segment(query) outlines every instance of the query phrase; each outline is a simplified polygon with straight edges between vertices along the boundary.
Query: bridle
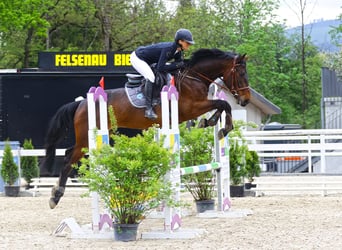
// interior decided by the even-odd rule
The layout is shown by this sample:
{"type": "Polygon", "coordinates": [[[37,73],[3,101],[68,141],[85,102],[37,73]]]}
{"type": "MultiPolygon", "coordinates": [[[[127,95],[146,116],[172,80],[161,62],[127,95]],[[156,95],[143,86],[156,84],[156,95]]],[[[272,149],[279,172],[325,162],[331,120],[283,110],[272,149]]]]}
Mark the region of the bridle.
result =
{"type": "MultiPolygon", "coordinates": [[[[225,83],[224,85],[213,80],[203,74],[198,72],[191,69],[188,70],[194,73],[201,78],[207,81],[216,85],[220,88],[222,88],[231,92],[235,98],[237,98],[240,91],[248,90],[250,86],[242,87],[239,86],[239,82],[237,78],[237,67],[241,65],[242,64],[238,63],[237,62],[238,55],[234,57],[233,65],[231,69],[228,68],[223,71],[223,80],[221,76],[220,79],[225,83]],[[229,87],[226,86],[226,82],[228,82],[228,78],[231,74],[232,79],[231,83],[229,87]]],[[[185,76],[190,78],[192,78],[189,76],[185,76]]]]}

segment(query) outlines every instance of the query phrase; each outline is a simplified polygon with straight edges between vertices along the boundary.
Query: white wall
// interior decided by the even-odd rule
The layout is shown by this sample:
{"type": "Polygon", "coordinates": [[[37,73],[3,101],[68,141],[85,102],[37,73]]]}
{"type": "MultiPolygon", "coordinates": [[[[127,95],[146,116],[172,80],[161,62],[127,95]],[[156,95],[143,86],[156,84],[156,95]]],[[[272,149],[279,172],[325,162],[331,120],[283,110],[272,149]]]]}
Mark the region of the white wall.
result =
{"type": "MultiPolygon", "coordinates": [[[[232,107],[232,111],[233,119],[237,119],[246,121],[247,122],[253,122],[259,126],[256,128],[247,128],[247,130],[260,130],[262,120],[265,115],[260,109],[251,103],[250,102],[247,106],[243,107],[241,105],[237,104],[236,100],[231,93],[227,92],[225,92],[228,98],[228,102],[231,106],[232,107]]],[[[208,98],[210,99],[214,98],[213,96],[217,87],[216,85],[212,84],[210,87],[208,94],[208,98]]]]}
{"type": "Polygon", "coordinates": [[[232,108],[233,119],[240,119],[244,117],[245,115],[244,121],[249,122],[253,122],[259,126],[256,128],[250,128],[250,127],[246,130],[260,130],[262,119],[265,114],[261,113],[263,112],[250,102],[247,106],[243,107],[237,104],[236,101],[232,95],[228,95],[228,101],[232,108]]]}

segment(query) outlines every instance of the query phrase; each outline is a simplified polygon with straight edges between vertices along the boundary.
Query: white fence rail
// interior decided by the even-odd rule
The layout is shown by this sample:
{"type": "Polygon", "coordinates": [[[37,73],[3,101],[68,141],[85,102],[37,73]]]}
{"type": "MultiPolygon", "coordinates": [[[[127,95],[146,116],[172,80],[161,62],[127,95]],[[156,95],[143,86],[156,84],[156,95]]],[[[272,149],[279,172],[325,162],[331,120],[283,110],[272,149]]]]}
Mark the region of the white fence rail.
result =
{"type": "MultiPolygon", "coordinates": [[[[45,155],[45,149],[20,149],[16,150],[12,150],[13,157],[14,156],[33,156],[44,157],[45,155]]],[[[56,156],[64,156],[65,154],[65,150],[67,149],[56,149],[56,156]]],[[[4,150],[0,150],[0,157],[4,156],[3,155],[4,150]]]]}
{"type": "Polygon", "coordinates": [[[264,171],[269,172],[287,173],[294,172],[325,173],[342,173],[342,129],[320,129],[316,130],[288,130],[266,131],[245,131],[244,135],[248,143],[249,149],[257,152],[260,158],[261,163],[264,167],[264,171]]]}
{"type": "MultiPolygon", "coordinates": [[[[245,131],[244,134],[246,141],[247,139],[249,149],[257,152],[265,172],[287,173],[294,172],[325,173],[337,173],[342,174],[342,129],[319,129],[315,130],[288,130],[266,131],[245,131]]],[[[39,149],[27,150],[21,149],[19,150],[12,150],[14,156],[37,156],[41,157],[45,156],[45,149],[39,149]]],[[[66,149],[56,149],[56,156],[64,156],[66,149]]],[[[3,157],[3,150],[0,150],[0,157],[3,157]]]]}
{"type": "Polygon", "coordinates": [[[292,174],[270,175],[265,175],[255,178],[253,183],[257,186],[250,190],[254,191],[256,196],[267,195],[323,195],[321,196],[333,195],[342,193],[342,175],[333,175],[309,174],[292,174]]]}

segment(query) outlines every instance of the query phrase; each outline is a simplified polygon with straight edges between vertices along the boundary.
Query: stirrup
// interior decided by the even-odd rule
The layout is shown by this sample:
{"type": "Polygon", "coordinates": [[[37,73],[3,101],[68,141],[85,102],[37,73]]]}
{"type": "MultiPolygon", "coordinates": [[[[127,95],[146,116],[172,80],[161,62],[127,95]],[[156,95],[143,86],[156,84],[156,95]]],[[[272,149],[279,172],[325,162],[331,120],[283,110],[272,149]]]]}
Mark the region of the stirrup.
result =
{"type": "Polygon", "coordinates": [[[150,109],[145,110],[145,117],[149,119],[154,120],[158,118],[158,117],[155,113],[152,108],[150,109]]]}

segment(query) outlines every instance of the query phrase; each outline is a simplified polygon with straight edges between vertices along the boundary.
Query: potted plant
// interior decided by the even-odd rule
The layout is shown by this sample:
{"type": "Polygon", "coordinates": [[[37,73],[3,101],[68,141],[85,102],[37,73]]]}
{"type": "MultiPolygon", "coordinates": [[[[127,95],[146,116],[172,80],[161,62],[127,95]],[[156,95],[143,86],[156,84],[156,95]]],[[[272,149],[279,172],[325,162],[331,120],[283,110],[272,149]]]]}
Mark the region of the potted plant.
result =
{"type": "Polygon", "coordinates": [[[155,141],[156,128],[151,128],[134,137],[129,137],[115,133],[110,136],[115,145],[103,145],[99,148],[91,150],[88,158],[83,158],[79,167],[75,166],[78,170],[82,181],[88,184],[90,191],[96,191],[104,202],[107,208],[113,216],[114,239],[124,241],[136,240],[136,235],[139,224],[150,210],[159,206],[162,201],[167,203],[171,202],[171,185],[163,180],[165,175],[172,167],[171,163],[173,155],[169,150],[163,147],[163,140],[155,141]]]}
{"type": "MultiPolygon", "coordinates": [[[[181,167],[187,167],[210,163],[214,158],[214,136],[212,127],[205,128],[187,127],[185,123],[180,124],[180,134],[181,150],[180,148],[181,167]]],[[[213,210],[214,208],[215,200],[213,199],[214,195],[215,179],[212,171],[207,171],[205,172],[195,173],[182,176],[182,181],[184,184],[186,189],[190,192],[194,199],[196,204],[197,210],[200,213],[206,210],[213,210]]]]}
{"type": "MultiPolygon", "coordinates": [[[[22,174],[22,176],[25,180],[27,184],[27,188],[29,188],[32,181],[32,178],[40,176],[39,175],[39,170],[38,161],[38,157],[36,156],[22,156],[20,159],[22,174]]],[[[25,139],[23,145],[23,149],[34,149],[34,147],[31,139],[25,139]]]]}
{"type": "Polygon", "coordinates": [[[14,161],[13,155],[12,152],[11,147],[8,141],[6,141],[5,144],[3,157],[1,165],[1,175],[6,185],[5,186],[5,195],[14,197],[18,196],[20,190],[20,186],[19,185],[15,185],[15,183],[19,176],[19,170],[17,165],[14,161]]]}
{"type": "Polygon", "coordinates": [[[249,122],[247,123],[241,120],[234,120],[234,129],[230,132],[229,137],[229,143],[230,147],[229,151],[230,169],[230,178],[231,182],[230,189],[230,193],[231,197],[240,197],[244,196],[244,192],[243,179],[247,174],[246,163],[246,159],[248,152],[248,146],[241,129],[245,126],[249,126],[253,127],[257,126],[253,123],[249,122]]]}
{"type": "Polygon", "coordinates": [[[238,140],[231,140],[230,143],[229,157],[230,163],[230,182],[231,180],[230,189],[230,196],[233,197],[240,197],[244,196],[243,177],[244,177],[246,173],[245,164],[245,159],[246,145],[240,145],[238,140]]]}
{"type": "Polygon", "coordinates": [[[252,183],[254,179],[254,177],[256,177],[260,175],[261,169],[259,162],[259,157],[256,151],[247,151],[246,158],[246,177],[248,181],[249,182],[245,183],[245,187],[246,189],[250,189],[251,187],[255,187],[252,183]]]}

